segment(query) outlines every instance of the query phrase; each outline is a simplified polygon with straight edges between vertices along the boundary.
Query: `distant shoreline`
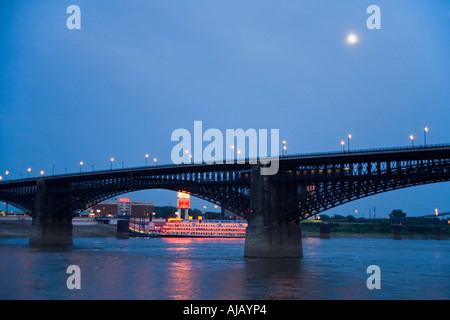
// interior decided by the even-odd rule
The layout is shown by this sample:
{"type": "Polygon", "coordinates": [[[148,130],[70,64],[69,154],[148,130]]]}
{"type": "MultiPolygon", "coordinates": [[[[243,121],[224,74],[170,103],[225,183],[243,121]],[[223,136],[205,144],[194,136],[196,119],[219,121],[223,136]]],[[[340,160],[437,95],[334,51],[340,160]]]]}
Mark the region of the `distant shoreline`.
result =
{"type": "MultiPolygon", "coordinates": [[[[12,220],[0,219],[0,238],[29,238],[31,227],[31,219],[18,219],[12,220]]],[[[102,224],[88,225],[75,224],[73,227],[73,238],[104,237],[117,237],[117,226],[115,225],[102,224]]],[[[345,238],[368,239],[393,239],[393,233],[358,233],[332,232],[330,236],[333,238],[345,238]]],[[[403,235],[403,239],[424,240],[432,240],[436,238],[430,235],[426,236],[418,234],[414,234],[412,237],[409,235],[403,235]]],[[[302,238],[320,238],[320,232],[302,231],[302,238]]],[[[443,240],[450,240],[447,238],[443,237],[443,240]]]]}
{"type": "MultiPolygon", "coordinates": [[[[0,238],[28,238],[30,234],[31,228],[31,219],[27,219],[7,220],[0,219],[0,238]]],[[[117,226],[115,225],[100,224],[90,225],[81,225],[77,224],[73,225],[72,234],[73,238],[100,237],[116,237],[117,231],[117,226]]]]}

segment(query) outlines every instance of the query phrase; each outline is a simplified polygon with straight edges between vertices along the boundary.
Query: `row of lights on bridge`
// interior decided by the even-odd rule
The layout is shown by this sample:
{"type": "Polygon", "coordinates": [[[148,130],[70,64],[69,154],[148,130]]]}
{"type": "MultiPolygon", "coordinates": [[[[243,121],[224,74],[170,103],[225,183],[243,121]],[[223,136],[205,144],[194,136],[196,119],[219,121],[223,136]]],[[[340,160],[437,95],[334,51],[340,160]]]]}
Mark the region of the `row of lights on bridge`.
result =
{"type": "MultiPolygon", "coordinates": [[[[287,140],[283,140],[283,146],[284,154],[286,155],[287,150],[286,141],[287,140]]],[[[189,153],[189,150],[185,150],[186,156],[186,162],[188,157],[192,160],[192,154],[189,153]]],[[[150,156],[149,154],[145,154],[145,167],[149,166],[148,165],[148,160],[150,156]]],[[[110,168],[112,171],[113,167],[113,163],[116,159],[112,157],[110,159],[110,168]]],[[[82,172],[82,168],[84,164],[85,163],[81,160],[79,164],[80,166],[80,173],[82,172]]],[[[158,161],[156,157],[153,158],[154,166],[157,166],[157,161],[158,161]]],[[[30,172],[33,170],[30,168],[27,169],[28,175],[28,179],[30,176],[30,172]]],[[[238,158],[241,153],[241,150],[237,150],[238,158]]],[[[6,180],[10,172],[6,170],[6,180]]],[[[40,174],[43,175],[46,173],[42,170],[41,172],[40,170],[40,174]]],[[[234,150],[234,145],[232,145],[230,149],[234,150]]],[[[122,168],[124,168],[124,162],[122,162],[122,168]]],[[[92,165],[92,171],[94,171],[94,165],[92,165]]],[[[53,166],[53,174],[54,176],[54,172],[55,166],[53,166]]],[[[0,175],[0,182],[3,178],[2,175],[1,177],[0,175]]],[[[65,169],[65,173],[67,174],[67,169],[65,169]]]]}
{"type": "MultiPolygon", "coordinates": [[[[145,167],[149,166],[148,165],[148,162],[149,154],[145,154],[145,167]]],[[[110,159],[111,171],[113,168],[113,163],[115,160],[115,158],[111,157],[110,159]]],[[[8,169],[6,172],[5,170],[5,179],[7,182],[10,172],[8,169]]],[[[85,163],[82,161],[79,162],[80,168],[80,173],[82,172],[82,168],[85,163]]],[[[30,178],[30,173],[32,170],[31,168],[27,168],[27,177],[30,178]]],[[[153,158],[154,166],[157,166],[157,158],[155,157],[153,158]]],[[[45,173],[45,171],[41,169],[40,174],[42,177],[45,173]]],[[[53,164],[53,176],[54,174],[55,164],[54,166],[53,164]]],[[[3,180],[3,176],[0,176],[0,181],[3,180]]],[[[94,165],[92,165],[92,173],[94,170],[94,165]]],[[[122,168],[124,168],[124,162],[122,162],[122,168]]],[[[65,169],[65,173],[67,174],[67,169],[65,169]]]]}
{"type": "MultiPolygon", "coordinates": [[[[424,129],[424,146],[428,145],[427,144],[427,134],[430,128],[426,127],[424,129]]],[[[352,138],[352,134],[348,134],[347,139],[347,149],[349,152],[350,148],[350,139],[352,138]]],[[[414,143],[415,137],[412,133],[409,137],[411,141],[413,147],[414,147],[414,143]]],[[[343,151],[345,151],[345,142],[346,141],[342,140],[340,142],[343,148],[343,151]]]]}
{"type": "MultiPolygon", "coordinates": [[[[429,132],[429,128],[427,127],[425,127],[424,130],[424,144],[426,147],[427,143],[427,139],[426,141],[428,130],[429,132]]],[[[414,146],[414,139],[415,139],[414,135],[411,134],[410,137],[411,143],[412,141],[412,146],[414,146]]]]}
{"type": "MultiPolygon", "coordinates": [[[[287,154],[287,143],[285,139],[282,142],[283,155],[286,156],[287,154]]],[[[424,146],[428,145],[426,140],[429,129],[428,127],[424,127],[424,146]]],[[[347,138],[347,150],[350,151],[350,140],[352,139],[352,135],[348,133],[347,138]]],[[[149,154],[145,154],[145,167],[148,167],[148,162],[149,154]]],[[[409,137],[411,141],[413,147],[414,145],[414,141],[415,137],[412,133],[409,137]]],[[[116,160],[112,157],[110,158],[111,170],[113,169],[113,162],[116,160]]],[[[185,150],[186,157],[192,158],[192,154],[189,154],[189,150],[185,150]]],[[[343,148],[343,151],[345,151],[345,141],[341,140],[341,144],[343,148]]],[[[82,171],[82,167],[84,164],[84,162],[80,160],[80,174],[82,171]]],[[[155,167],[157,165],[157,159],[155,156],[153,159],[155,167]]],[[[27,169],[28,175],[28,179],[32,168],[30,168],[27,169]]],[[[6,177],[6,181],[10,171],[5,172],[6,177]]],[[[43,176],[45,172],[43,170],[39,172],[43,176]]],[[[241,150],[237,150],[238,156],[239,158],[240,151],[241,150]]],[[[124,168],[124,162],[122,162],[122,168],[124,168]]],[[[4,178],[0,175],[0,181],[4,178]]],[[[94,171],[94,167],[92,164],[92,171],[94,171]]],[[[231,149],[234,150],[234,146],[231,146],[231,149]]],[[[55,166],[53,166],[53,175],[54,171],[55,166]]],[[[67,169],[66,172],[67,174],[67,169]]]]}

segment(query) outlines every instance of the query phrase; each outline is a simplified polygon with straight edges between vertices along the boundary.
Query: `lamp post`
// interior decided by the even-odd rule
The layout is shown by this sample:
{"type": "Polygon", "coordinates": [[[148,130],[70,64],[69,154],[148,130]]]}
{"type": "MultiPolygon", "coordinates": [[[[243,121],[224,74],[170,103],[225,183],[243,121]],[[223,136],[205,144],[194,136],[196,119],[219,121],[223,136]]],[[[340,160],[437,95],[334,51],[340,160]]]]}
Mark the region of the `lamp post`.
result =
{"type": "Polygon", "coordinates": [[[412,147],[414,147],[414,136],[412,135],[410,135],[410,139],[412,143],[412,147]]]}
{"type": "Polygon", "coordinates": [[[429,131],[428,127],[425,127],[424,130],[424,145],[426,148],[427,144],[427,132],[429,131]]]}
{"type": "Polygon", "coordinates": [[[80,163],[80,175],[82,172],[82,167],[84,163],[82,160],[80,163]]]}
{"type": "Polygon", "coordinates": [[[350,151],[350,140],[352,137],[352,135],[350,134],[348,134],[348,151],[350,151]]]}
{"type": "Polygon", "coordinates": [[[29,178],[31,170],[33,169],[29,168],[27,170],[28,174],[28,178],[29,178]]]}
{"type": "Polygon", "coordinates": [[[147,167],[147,161],[149,157],[149,154],[145,154],[145,167],[147,167]]]}
{"type": "Polygon", "coordinates": [[[8,176],[10,172],[7,170],[5,173],[6,177],[5,178],[6,182],[8,180],[8,176]]]}
{"type": "Polygon", "coordinates": [[[285,157],[287,155],[287,151],[286,140],[284,140],[282,141],[283,145],[283,153],[285,157]]]}
{"type": "Polygon", "coordinates": [[[114,163],[114,158],[110,158],[110,166],[112,172],[113,161],[114,163]]]}
{"type": "Polygon", "coordinates": [[[342,139],[341,144],[343,148],[343,152],[345,152],[345,140],[344,142],[342,139]]]}
{"type": "Polygon", "coordinates": [[[42,170],[41,169],[40,174],[43,176],[45,172],[42,170]]]}
{"type": "Polygon", "coordinates": [[[156,156],[153,160],[155,164],[156,167],[157,165],[157,160],[156,156]]]}

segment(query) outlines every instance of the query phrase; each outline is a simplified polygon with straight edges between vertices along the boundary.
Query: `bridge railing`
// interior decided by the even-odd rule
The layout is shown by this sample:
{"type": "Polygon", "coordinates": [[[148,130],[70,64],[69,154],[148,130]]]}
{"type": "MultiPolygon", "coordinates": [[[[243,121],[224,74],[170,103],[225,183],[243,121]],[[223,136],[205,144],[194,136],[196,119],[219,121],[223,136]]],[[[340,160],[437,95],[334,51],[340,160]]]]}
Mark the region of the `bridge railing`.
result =
{"type": "MultiPolygon", "coordinates": [[[[287,155],[280,155],[278,159],[302,158],[322,156],[345,155],[363,153],[370,153],[396,151],[430,150],[434,149],[450,147],[450,144],[434,144],[432,145],[425,145],[409,146],[397,147],[383,148],[361,149],[323,152],[291,154],[287,155]]],[[[211,164],[207,162],[200,163],[189,163],[176,165],[174,164],[161,164],[149,166],[128,167],[126,168],[97,170],[83,172],[81,173],[76,172],[72,173],[54,174],[45,176],[46,178],[57,177],[65,177],[113,172],[128,171],[148,169],[162,169],[172,167],[204,165],[211,164]]],[[[250,158],[248,157],[244,159],[234,159],[234,163],[243,164],[247,163],[252,160],[255,161],[259,159],[273,159],[276,157],[254,158],[250,158]]],[[[41,177],[31,177],[29,178],[25,178],[9,180],[3,179],[0,184],[15,181],[21,181],[34,180],[41,177]]],[[[228,159],[222,159],[223,163],[227,164],[228,159]]]]}
{"type": "Polygon", "coordinates": [[[347,150],[323,152],[310,153],[298,154],[291,154],[287,156],[279,156],[282,158],[310,157],[315,156],[335,155],[342,154],[351,154],[364,153],[375,152],[398,151],[422,150],[428,150],[446,147],[450,147],[450,144],[436,144],[434,145],[429,145],[423,146],[425,145],[412,146],[396,147],[382,148],[360,149],[351,150],[349,151],[347,150]]]}

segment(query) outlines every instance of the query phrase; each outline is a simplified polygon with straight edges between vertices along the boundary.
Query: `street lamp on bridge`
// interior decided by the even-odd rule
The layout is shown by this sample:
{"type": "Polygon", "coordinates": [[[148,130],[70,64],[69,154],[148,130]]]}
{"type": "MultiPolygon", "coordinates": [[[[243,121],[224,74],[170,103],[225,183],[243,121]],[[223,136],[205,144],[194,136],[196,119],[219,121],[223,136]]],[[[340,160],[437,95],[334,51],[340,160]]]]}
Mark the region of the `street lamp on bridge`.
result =
{"type": "Polygon", "coordinates": [[[343,140],[342,139],[341,144],[343,148],[344,153],[345,151],[345,141],[343,140]]]}
{"type": "Polygon", "coordinates": [[[410,138],[410,139],[412,143],[412,147],[414,147],[414,137],[411,133],[410,138]]]}
{"type": "Polygon", "coordinates": [[[147,167],[147,163],[149,156],[149,154],[145,154],[145,167],[147,167]]]}
{"type": "Polygon", "coordinates": [[[6,177],[5,178],[6,182],[8,180],[8,176],[10,172],[7,170],[5,173],[6,177]]]}
{"type": "Polygon", "coordinates": [[[110,158],[111,168],[111,172],[112,170],[113,163],[115,159],[114,158],[110,158]]]}
{"type": "Polygon", "coordinates": [[[80,175],[82,172],[82,167],[84,164],[84,163],[82,160],[80,163],[80,175]]]}
{"type": "Polygon", "coordinates": [[[348,151],[350,151],[350,140],[352,137],[351,133],[350,135],[349,133],[347,139],[348,137],[348,151]]]}
{"type": "Polygon", "coordinates": [[[426,126],[424,129],[424,144],[425,148],[427,144],[427,133],[429,130],[428,126],[427,128],[426,126]]]}
{"type": "Polygon", "coordinates": [[[157,160],[156,156],[153,160],[155,164],[156,167],[157,165],[157,160]]]}
{"type": "Polygon", "coordinates": [[[29,178],[31,170],[33,169],[29,168],[27,170],[28,174],[28,178],[29,178]]]}

